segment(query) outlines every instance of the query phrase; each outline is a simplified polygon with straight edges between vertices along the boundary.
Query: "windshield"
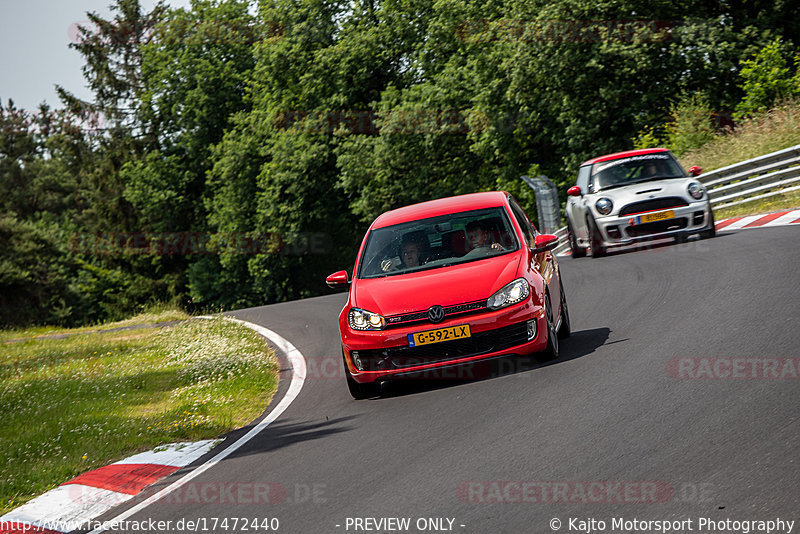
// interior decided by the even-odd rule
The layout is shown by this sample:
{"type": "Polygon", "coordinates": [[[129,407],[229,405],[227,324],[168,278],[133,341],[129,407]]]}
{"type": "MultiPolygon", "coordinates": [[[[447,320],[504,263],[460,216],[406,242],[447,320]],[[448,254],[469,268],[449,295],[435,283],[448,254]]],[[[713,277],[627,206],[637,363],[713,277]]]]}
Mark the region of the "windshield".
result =
{"type": "Polygon", "coordinates": [[[361,258],[358,278],[375,278],[443,267],[483,259],[488,257],[507,253],[518,249],[518,241],[504,209],[497,208],[455,213],[372,230],[369,236],[361,258]]]}
{"type": "Polygon", "coordinates": [[[597,163],[592,167],[592,180],[595,191],[628,185],[634,183],[653,180],[684,177],[684,171],[669,153],[654,153],[597,163]]]}

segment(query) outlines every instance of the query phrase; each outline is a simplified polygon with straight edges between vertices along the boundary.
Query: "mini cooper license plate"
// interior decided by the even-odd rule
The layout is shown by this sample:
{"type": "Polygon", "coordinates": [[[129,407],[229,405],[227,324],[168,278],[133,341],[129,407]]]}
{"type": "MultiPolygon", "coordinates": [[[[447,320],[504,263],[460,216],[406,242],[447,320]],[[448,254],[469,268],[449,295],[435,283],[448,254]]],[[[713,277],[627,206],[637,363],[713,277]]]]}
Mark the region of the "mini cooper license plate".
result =
{"type": "Polygon", "coordinates": [[[638,217],[638,223],[645,223],[666,220],[671,219],[675,217],[673,210],[644,214],[638,217]]]}
{"type": "Polygon", "coordinates": [[[462,325],[452,327],[444,328],[422,332],[412,334],[408,334],[408,341],[410,347],[466,338],[471,337],[469,325],[462,325]]]}

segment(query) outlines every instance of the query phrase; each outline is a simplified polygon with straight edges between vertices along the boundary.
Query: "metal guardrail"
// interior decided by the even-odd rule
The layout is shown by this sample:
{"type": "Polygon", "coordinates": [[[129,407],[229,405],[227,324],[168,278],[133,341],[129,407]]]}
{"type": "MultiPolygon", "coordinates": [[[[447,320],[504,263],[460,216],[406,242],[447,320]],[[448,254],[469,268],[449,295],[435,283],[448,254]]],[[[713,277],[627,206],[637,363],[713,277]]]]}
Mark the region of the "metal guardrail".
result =
{"type": "MultiPolygon", "coordinates": [[[[723,167],[701,175],[697,178],[707,189],[713,210],[719,209],[793,191],[800,190],[800,144],[792,147],[723,167]]],[[[569,248],[568,240],[564,239],[554,251],[557,255],[566,252],[569,248]]],[[[566,238],[566,227],[562,227],[556,234],[561,238],[566,238]]]]}
{"type": "Polygon", "coordinates": [[[714,210],[780,194],[798,189],[794,184],[800,183],[800,144],[792,147],[715,170],[700,176],[699,180],[706,186],[714,210]]]}

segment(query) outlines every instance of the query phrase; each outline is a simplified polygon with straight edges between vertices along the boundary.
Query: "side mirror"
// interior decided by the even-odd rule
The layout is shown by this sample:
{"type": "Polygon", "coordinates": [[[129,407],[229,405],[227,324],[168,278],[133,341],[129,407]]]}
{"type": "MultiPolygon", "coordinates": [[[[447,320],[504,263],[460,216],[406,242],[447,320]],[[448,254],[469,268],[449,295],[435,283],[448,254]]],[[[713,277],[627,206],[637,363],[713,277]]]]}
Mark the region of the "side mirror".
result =
{"type": "Polygon", "coordinates": [[[341,270],[330,275],[326,279],[326,284],[330,287],[334,289],[341,289],[350,285],[350,281],[348,278],[347,272],[345,270],[341,270]]]}
{"type": "Polygon", "coordinates": [[[570,196],[575,196],[577,197],[582,195],[582,191],[578,185],[570,187],[567,191],[567,195],[570,196]]]}
{"type": "Polygon", "coordinates": [[[689,170],[689,174],[694,177],[695,177],[699,176],[702,172],[702,168],[698,166],[692,166],[689,170]]]}
{"type": "Polygon", "coordinates": [[[536,236],[534,245],[531,249],[532,254],[537,254],[555,249],[558,244],[559,239],[558,236],[549,234],[541,234],[536,236]]]}

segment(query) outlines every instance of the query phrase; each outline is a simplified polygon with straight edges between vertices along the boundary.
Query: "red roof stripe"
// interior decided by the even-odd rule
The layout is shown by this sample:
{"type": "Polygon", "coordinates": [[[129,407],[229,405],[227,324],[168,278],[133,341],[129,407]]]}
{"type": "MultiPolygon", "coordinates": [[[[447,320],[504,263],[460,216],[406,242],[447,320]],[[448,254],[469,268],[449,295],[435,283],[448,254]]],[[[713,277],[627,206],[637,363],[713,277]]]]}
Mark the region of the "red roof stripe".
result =
{"type": "Polygon", "coordinates": [[[665,148],[651,148],[647,149],[642,149],[620,152],[601,156],[585,161],[581,166],[599,162],[612,160],[646,154],[669,152],[669,149],[665,148]]]}

